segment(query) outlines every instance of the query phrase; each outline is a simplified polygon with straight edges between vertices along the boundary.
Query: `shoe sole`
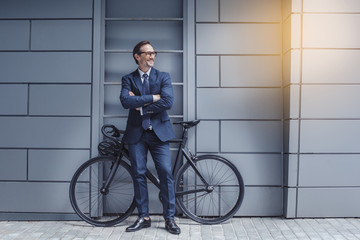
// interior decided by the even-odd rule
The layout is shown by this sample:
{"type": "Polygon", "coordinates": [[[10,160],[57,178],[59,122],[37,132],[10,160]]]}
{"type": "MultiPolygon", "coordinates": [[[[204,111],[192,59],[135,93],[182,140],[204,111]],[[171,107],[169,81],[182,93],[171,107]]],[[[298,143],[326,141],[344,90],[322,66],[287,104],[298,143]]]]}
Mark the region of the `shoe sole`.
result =
{"type": "Polygon", "coordinates": [[[181,232],[182,231],[178,232],[172,232],[169,228],[165,227],[165,228],[169,233],[179,235],[181,232]]]}
{"type": "Polygon", "coordinates": [[[150,225],[145,225],[135,230],[130,230],[126,229],[126,232],[135,232],[140,230],[144,228],[148,228],[152,226],[150,225]]]}

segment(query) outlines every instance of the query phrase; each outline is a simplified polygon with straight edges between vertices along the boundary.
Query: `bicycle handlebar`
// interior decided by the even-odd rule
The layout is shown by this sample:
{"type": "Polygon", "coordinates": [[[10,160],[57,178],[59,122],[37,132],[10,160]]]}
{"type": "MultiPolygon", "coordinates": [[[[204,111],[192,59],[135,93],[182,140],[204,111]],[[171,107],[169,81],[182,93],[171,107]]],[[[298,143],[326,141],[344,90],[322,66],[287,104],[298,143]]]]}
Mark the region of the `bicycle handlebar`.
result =
{"type": "Polygon", "coordinates": [[[107,137],[111,139],[115,139],[120,137],[122,133],[123,135],[125,132],[124,130],[120,130],[113,125],[104,125],[101,129],[102,134],[107,137]]]}
{"type": "Polygon", "coordinates": [[[182,128],[188,129],[193,127],[197,125],[200,121],[201,120],[195,120],[191,121],[185,121],[175,122],[172,124],[180,124],[184,127],[182,128]]]}

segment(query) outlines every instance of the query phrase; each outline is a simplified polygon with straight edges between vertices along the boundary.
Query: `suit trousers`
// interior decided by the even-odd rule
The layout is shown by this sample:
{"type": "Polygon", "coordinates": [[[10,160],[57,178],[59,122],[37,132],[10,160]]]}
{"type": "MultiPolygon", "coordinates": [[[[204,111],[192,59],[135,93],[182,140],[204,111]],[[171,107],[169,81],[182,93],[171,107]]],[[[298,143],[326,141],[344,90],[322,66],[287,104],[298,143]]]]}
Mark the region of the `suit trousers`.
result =
{"type": "Polygon", "coordinates": [[[149,150],[154,162],[160,182],[160,192],[162,197],[163,213],[163,219],[174,218],[175,210],[175,193],[172,172],[171,156],[168,142],[162,142],[153,131],[144,131],[140,141],[134,144],[128,144],[132,171],[134,178],[134,186],[135,196],[139,217],[149,217],[149,202],[146,173],[147,169],[146,165],[147,161],[147,154],[149,150]]]}

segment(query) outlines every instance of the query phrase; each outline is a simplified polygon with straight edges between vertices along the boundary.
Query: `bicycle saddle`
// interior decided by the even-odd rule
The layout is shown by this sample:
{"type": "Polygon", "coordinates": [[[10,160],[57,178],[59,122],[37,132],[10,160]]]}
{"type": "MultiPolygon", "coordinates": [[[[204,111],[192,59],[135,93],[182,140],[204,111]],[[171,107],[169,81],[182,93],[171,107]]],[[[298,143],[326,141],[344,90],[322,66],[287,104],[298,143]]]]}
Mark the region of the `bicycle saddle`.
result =
{"type": "Polygon", "coordinates": [[[196,126],[200,121],[201,120],[194,120],[192,121],[185,121],[175,122],[172,124],[180,124],[186,129],[196,126]]]}

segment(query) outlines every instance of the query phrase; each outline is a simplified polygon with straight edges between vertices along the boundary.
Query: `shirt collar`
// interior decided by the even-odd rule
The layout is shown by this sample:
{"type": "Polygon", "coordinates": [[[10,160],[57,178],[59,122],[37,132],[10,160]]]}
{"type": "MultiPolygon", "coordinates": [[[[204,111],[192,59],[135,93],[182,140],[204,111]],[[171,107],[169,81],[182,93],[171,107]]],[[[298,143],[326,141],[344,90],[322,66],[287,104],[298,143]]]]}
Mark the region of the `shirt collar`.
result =
{"type": "MultiPolygon", "coordinates": [[[[141,71],[138,67],[138,71],[142,80],[143,76],[144,73],[145,75],[145,72],[141,71]]],[[[150,68],[146,73],[147,74],[149,75],[147,76],[150,76],[150,72],[152,68],[150,68]]]]}

